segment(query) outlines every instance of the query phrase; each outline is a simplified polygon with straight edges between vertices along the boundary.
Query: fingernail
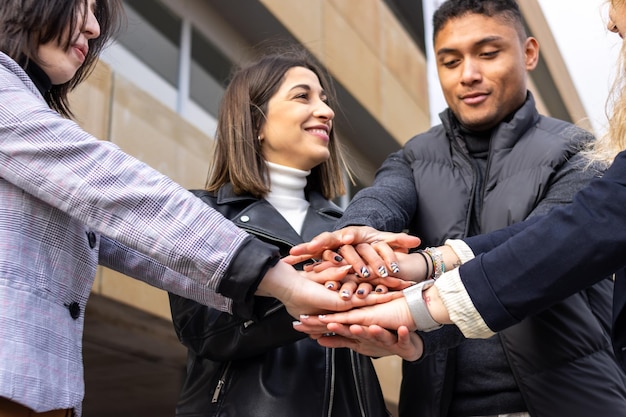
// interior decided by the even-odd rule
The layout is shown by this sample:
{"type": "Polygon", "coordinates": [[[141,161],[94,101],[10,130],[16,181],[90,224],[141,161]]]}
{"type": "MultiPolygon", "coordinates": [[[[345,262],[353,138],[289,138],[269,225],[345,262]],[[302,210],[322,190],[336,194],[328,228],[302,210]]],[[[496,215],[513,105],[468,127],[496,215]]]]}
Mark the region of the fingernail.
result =
{"type": "Polygon", "coordinates": [[[370,275],[370,273],[368,269],[364,266],[361,269],[361,276],[364,278],[368,278],[370,275]]]}
{"type": "Polygon", "coordinates": [[[341,293],[341,297],[347,299],[348,297],[349,299],[351,295],[349,291],[347,290],[343,290],[341,293]]]}
{"type": "Polygon", "coordinates": [[[303,324],[299,321],[293,321],[292,324],[293,326],[297,326],[303,324]]]}
{"type": "Polygon", "coordinates": [[[303,314],[301,314],[300,317],[301,319],[305,319],[309,318],[309,315],[303,314]]]}
{"type": "Polygon", "coordinates": [[[387,269],[383,266],[381,266],[378,268],[378,272],[381,277],[387,277],[388,275],[387,269]]]}
{"type": "Polygon", "coordinates": [[[390,266],[391,266],[392,271],[395,273],[399,273],[400,270],[398,264],[396,262],[392,262],[390,266]]]}
{"type": "Polygon", "coordinates": [[[334,283],[330,282],[332,283],[328,283],[326,286],[327,289],[333,289],[334,287],[334,283]]]}
{"type": "Polygon", "coordinates": [[[340,255],[336,255],[335,254],[334,259],[336,262],[340,262],[343,261],[343,257],[339,256],[340,255]]]}
{"type": "Polygon", "coordinates": [[[323,319],[327,316],[325,315],[318,315],[319,320],[320,319],[323,319]]]}
{"type": "Polygon", "coordinates": [[[377,288],[374,290],[378,293],[384,292],[383,291],[383,289],[381,288],[377,288]]]}
{"type": "Polygon", "coordinates": [[[366,292],[362,289],[358,289],[357,292],[357,294],[362,295],[366,292]]]}

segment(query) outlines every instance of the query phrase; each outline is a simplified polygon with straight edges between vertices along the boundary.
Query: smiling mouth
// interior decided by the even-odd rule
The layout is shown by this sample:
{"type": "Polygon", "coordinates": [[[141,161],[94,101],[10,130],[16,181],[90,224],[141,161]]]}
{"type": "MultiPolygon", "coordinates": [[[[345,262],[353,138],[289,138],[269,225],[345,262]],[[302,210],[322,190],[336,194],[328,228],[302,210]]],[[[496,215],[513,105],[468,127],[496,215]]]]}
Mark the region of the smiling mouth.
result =
{"type": "Polygon", "coordinates": [[[321,134],[327,136],[328,136],[328,131],[324,129],[307,129],[307,132],[315,134],[321,134]]]}
{"type": "Polygon", "coordinates": [[[81,63],[85,61],[87,53],[88,53],[87,49],[83,47],[79,46],[74,46],[73,48],[79,57],[81,62],[81,63]]]}
{"type": "Polygon", "coordinates": [[[487,93],[478,93],[476,94],[469,94],[461,97],[461,101],[467,104],[477,104],[481,103],[487,99],[488,95],[487,93]]]}

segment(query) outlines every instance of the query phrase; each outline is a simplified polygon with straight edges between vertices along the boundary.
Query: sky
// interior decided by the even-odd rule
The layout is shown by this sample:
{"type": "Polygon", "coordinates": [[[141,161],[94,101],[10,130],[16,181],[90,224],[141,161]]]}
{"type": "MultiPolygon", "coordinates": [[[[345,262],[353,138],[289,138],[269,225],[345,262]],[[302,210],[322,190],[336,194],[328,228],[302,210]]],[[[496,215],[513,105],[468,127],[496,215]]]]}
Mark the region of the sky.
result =
{"type": "Polygon", "coordinates": [[[605,132],[607,122],[605,108],[606,101],[616,69],[621,41],[617,35],[606,30],[607,10],[606,0],[538,0],[543,10],[576,87],[592,124],[598,135],[605,132]]]}
{"type": "MultiPolygon", "coordinates": [[[[606,19],[607,11],[606,0],[538,0],[563,56],[565,62],[596,134],[605,133],[607,121],[605,107],[607,97],[616,68],[621,39],[606,29],[606,19]]],[[[439,88],[431,88],[429,94],[431,102],[431,124],[440,124],[438,113],[446,106],[439,88]]],[[[439,0],[423,1],[425,16],[431,16],[439,0]]],[[[439,85],[435,68],[429,68],[429,85],[439,85]]],[[[427,41],[427,54],[432,54],[432,45],[427,41]]],[[[432,39],[431,35],[427,33],[426,39],[432,39]]]]}

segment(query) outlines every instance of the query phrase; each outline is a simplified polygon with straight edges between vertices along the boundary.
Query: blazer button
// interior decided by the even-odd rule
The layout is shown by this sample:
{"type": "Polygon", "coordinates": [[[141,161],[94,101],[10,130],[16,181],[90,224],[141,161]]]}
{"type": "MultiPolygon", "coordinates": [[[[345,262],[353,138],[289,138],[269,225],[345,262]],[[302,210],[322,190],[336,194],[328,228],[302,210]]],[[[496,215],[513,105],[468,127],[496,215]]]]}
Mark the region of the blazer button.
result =
{"type": "Polygon", "coordinates": [[[250,221],[250,217],[246,215],[244,215],[240,217],[240,221],[246,223],[250,221]]]}
{"type": "Polygon", "coordinates": [[[91,249],[95,248],[97,239],[96,240],[96,236],[94,232],[89,232],[87,233],[89,245],[91,249]]]}
{"type": "Polygon", "coordinates": [[[79,302],[73,302],[68,305],[69,312],[71,317],[75,320],[79,318],[81,309],[79,304],[77,303],[79,302]]]}

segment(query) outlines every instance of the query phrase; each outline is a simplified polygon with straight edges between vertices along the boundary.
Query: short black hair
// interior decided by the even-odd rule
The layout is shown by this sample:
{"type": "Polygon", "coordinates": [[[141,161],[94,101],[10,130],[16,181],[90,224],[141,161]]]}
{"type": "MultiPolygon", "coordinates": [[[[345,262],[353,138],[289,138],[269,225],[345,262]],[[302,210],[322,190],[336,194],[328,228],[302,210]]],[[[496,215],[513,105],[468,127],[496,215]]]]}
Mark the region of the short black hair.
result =
{"type": "Polygon", "coordinates": [[[449,20],[461,17],[468,14],[477,14],[489,17],[499,16],[515,25],[522,41],[528,37],[524,25],[522,15],[516,0],[447,0],[440,5],[433,15],[433,42],[440,31],[449,20]]]}

